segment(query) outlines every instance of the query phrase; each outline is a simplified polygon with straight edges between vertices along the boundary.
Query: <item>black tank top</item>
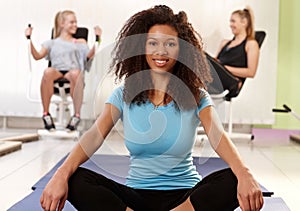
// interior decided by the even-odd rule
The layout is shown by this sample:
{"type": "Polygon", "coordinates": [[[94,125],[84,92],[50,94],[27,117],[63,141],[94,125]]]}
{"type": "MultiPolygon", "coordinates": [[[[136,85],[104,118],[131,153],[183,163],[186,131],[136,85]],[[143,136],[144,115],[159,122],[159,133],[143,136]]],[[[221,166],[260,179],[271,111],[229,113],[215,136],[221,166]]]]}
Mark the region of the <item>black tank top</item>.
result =
{"type": "MultiPolygon", "coordinates": [[[[247,40],[246,38],[243,42],[238,45],[231,48],[228,47],[232,40],[227,43],[221,50],[217,57],[217,58],[220,62],[222,65],[226,65],[236,67],[247,67],[247,54],[245,50],[247,40]]],[[[245,78],[242,78],[238,77],[244,82],[245,78]]]]}

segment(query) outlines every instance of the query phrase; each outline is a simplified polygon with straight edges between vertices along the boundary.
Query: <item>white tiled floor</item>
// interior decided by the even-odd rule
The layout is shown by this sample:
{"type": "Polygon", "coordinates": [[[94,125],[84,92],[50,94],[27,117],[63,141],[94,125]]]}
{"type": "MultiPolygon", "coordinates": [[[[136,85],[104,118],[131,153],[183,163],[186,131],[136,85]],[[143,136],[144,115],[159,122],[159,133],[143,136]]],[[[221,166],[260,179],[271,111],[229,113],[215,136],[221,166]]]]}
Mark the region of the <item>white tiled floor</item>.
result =
{"type": "MultiPolygon", "coordinates": [[[[300,166],[298,162],[300,162],[300,144],[295,143],[288,140],[273,141],[255,140],[252,142],[245,140],[236,140],[235,143],[245,162],[251,169],[258,180],[262,184],[271,191],[275,192],[275,196],[282,197],[292,211],[300,210],[299,195],[300,191],[300,166]]],[[[23,144],[21,150],[5,155],[0,157],[0,211],[4,211],[31,192],[31,186],[53,167],[63,156],[70,151],[76,142],[72,140],[62,140],[50,138],[45,138],[40,140],[23,144]]],[[[97,153],[111,154],[109,153],[128,154],[118,134],[112,134],[108,139],[103,146],[97,153]]],[[[196,143],[194,151],[194,155],[203,156],[215,156],[208,143],[206,141],[196,143]]],[[[7,131],[0,131],[0,137],[7,134],[7,131]]]]}

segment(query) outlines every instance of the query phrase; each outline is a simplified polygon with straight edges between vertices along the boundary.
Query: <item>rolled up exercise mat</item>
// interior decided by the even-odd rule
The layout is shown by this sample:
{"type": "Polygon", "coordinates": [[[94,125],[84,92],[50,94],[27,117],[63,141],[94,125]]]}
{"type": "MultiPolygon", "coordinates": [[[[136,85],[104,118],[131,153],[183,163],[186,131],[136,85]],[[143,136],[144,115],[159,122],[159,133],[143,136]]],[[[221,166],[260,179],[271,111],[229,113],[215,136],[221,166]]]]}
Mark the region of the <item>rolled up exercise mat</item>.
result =
{"type": "Polygon", "coordinates": [[[21,149],[22,145],[22,142],[16,141],[4,141],[0,140],[0,156],[2,156],[9,153],[16,151],[21,149]]]}
{"type": "Polygon", "coordinates": [[[28,142],[35,141],[39,140],[39,135],[36,133],[32,133],[34,134],[27,134],[17,135],[13,135],[6,137],[0,138],[0,141],[18,141],[23,143],[28,142]]]}

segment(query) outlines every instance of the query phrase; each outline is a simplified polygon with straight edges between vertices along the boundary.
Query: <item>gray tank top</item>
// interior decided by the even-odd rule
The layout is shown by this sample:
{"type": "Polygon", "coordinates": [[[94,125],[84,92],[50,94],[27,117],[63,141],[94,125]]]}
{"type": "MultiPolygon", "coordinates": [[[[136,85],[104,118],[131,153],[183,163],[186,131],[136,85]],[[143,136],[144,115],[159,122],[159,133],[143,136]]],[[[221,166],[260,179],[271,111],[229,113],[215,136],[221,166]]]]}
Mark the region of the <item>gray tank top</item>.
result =
{"type": "Polygon", "coordinates": [[[89,51],[88,45],[84,43],[78,43],[74,38],[74,42],[65,41],[58,37],[58,38],[46,41],[41,45],[48,50],[48,54],[46,57],[46,59],[51,61],[51,66],[56,69],[59,70],[70,71],[68,70],[77,69],[84,70],[86,61],[87,55],[89,51]]]}

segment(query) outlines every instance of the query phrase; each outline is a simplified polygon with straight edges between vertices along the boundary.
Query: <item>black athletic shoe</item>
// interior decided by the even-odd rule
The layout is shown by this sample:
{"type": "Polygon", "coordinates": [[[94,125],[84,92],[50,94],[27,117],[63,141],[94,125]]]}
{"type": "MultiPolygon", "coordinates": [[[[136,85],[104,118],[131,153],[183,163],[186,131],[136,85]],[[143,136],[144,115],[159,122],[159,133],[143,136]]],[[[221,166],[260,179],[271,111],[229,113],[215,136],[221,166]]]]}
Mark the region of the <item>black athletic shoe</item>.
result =
{"type": "Polygon", "coordinates": [[[75,116],[72,116],[66,128],[70,130],[71,131],[77,130],[77,126],[78,126],[80,122],[80,118],[75,116]]]}
{"type": "Polygon", "coordinates": [[[44,114],[42,118],[43,120],[45,129],[50,130],[56,129],[55,128],[55,126],[52,118],[50,114],[49,113],[45,115],[44,114]]]}

